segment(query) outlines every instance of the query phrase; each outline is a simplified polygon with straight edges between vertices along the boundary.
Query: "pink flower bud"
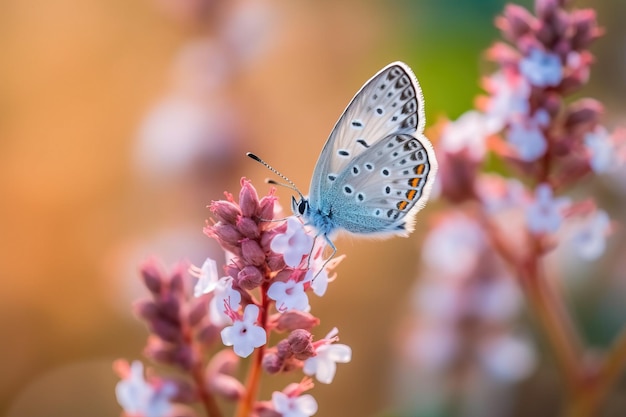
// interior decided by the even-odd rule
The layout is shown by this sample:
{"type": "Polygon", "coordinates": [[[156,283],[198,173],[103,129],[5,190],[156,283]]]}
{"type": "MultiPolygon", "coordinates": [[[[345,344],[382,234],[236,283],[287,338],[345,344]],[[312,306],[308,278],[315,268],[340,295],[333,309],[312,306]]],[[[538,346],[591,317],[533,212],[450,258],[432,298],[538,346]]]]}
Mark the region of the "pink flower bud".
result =
{"type": "Polygon", "coordinates": [[[237,228],[233,225],[224,223],[218,223],[213,226],[205,228],[205,233],[211,237],[215,237],[222,246],[237,246],[239,242],[243,237],[239,232],[237,228]]]}
{"type": "Polygon", "coordinates": [[[241,242],[241,255],[244,261],[248,264],[259,266],[265,262],[265,255],[263,251],[257,242],[257,241],[249,239],[243,239],[241,242]]]}
{"type": "Polygon", "coordinates": [[[170,400],[173,402],[186,403],[190,403],[194,402],[198,400],[197,395],[197,391],[195,387],[188,381],[180,379],[174,379],[170,377],[166,381],[166,383],[171,384],[175,386],[175,393],[170,400]]]}
{"type": "Polygon", "coordinates": [[[267,263],[270,270],[274,271],[278,271],[282,269],[286,266],[283,255],[281,254],[270,254],[267,258],[267,263]]]}
{"type": "Polygon", "coordinates": [[[266,353],[263,358],[262,362],[262,366],[264,370],[268,373],[272,375],[277,373],[281,371],[283,366],[283,360],[275,353],[266,353]]]}
{"type": "Polygon", "coordinates": [[[238,219],[237,224],[237,228],[239,232],[245,237],[252,239],[258,239],[260,235],[259,227],[255,221],[252,218],[243,216],[238,219]]]}
{"type": "Polygon", "coordinates": [[[277,198],[274,194],[276,189],[271,188],[268,195],[261,198],[259,205],[259,210],[258,217],[260,221],[266,221],[274,219],[274,208],[275,202],[277,198]]]}
{"type": "Polygon", "coordinates": [[[503,16],[496,19],[496,25],[502,32],[504,36],[512,42],[514,42],[519,38],[530,32],[537,24],[535,17],[527,10],[519,5],[510,4],[505,7],[503,16]]]}
{"type": "Polygon", "coordinates": [[[319,324],[320,320],[309,313],[295,310],[291,310],[281,314],[276,315],[275,325],[277,331],[292,331],[298,329],[310,330],[319,324]]]}
{"type": "Polygon", "coordinates": [[[210,206],[211,211],[219,221],[228,224],[235,224],[237,220],[241,215],[241,211],[239,207],[234,203],[230,201],[222,200],[213,201],[210,206]]]}
{"type": "Polygon", "coordinates": [[[312,341],[313,337],[312,337],[311,333],[303,329],[295,329],[289,336],[287,340],[294,355],[297,359],[304,360],[315,355],[315,350],[312,341]]]}
{"type": "Polygon", "coordinates": [[[260,285],[263,280],[263,275],[260,270],[256,267],[251,265],[247,265],[238,273],[237,280],[237,284],[243,289],[248,290],[252,290],[260,285]]]}
{"type": "Polygon", "coordinates": [[[187,266],[181,269],[181,265],[177,265],[174,271],[173,271],[169,280],[169,288],[170,292],[178,296],[185,296],[184,272],[187,268],[187,266]]]}
{"type": "Polygon", "coordinates": [[[157,304],[151,300],[143,299],[137,301],[133,303],[133,308],[135,315],[144,320],[149,321],[156,320],[159,316],[159,310],[157,304]]]}
{"type": "Polygon", "coordinates": [[[172,343],[176,343],[182,340],[182,336],[180,327],[163,320],[155,320],[150,322],[149,326],[151,333],[153,333],[163,340],[172,343]]]}
{"type": "Polygon", "coordinates": [[[259,402],[255,403],[254,410],[256,417],[282,417],[282,414],[276,411],[272,402],[270,401],[259,402]]]}
{"type": "Polygon", "coordinates": [[[276,351],[276,353],[281,360],[283,360],[287,358],[292,356],[293,354],[291,347],[287,339],[282,339],[276,346],[277,353],[276,351]]]}
{"type": "Polygon", "coordinates": [[[258,195],[255,189],[249,180],[242,178],[241,181],[241,186],[242,186],[239,197],[239,203],[241,210],[242,215],[246,217],[255,218],[257,217],[259,210],[259,202],[258,195]]]}
{"type": "Polygon", "coordinates": [[[604,109],[602,103],[596,100],[589,98],[584,98],[570,104],[566,110],[565,117],[565,126],[569,133],[574,135],[579,136],[594,129],[599,122],[604,109]]]}
{"type": "Polygon", "coordinates": [[[196,335],[196,339],[201,343],[206,346],[211,347],[219,340],[221,328],[218,327],[211,323],[207,323],[202,326],[198,331],[196,335]]]}
{"type": "Polygon", "coordinates": [[[169,322],[176,325],[180,325],[180,302],[173,294],[168,294],[161,297],[157,302],[159,310],[160,318],[169,322]]]}
{"type": "Polygon", "coordinates": [[[582,10],[574,10],[570,15],[570,20],[573,31],[573,35],[571,39],[571,45],[574,50],[582,50],[587,48],[599,37],[603,35],[603,30],[597,26],[597,20],[595,11],[591,9],[586,9],[582,10]]]}

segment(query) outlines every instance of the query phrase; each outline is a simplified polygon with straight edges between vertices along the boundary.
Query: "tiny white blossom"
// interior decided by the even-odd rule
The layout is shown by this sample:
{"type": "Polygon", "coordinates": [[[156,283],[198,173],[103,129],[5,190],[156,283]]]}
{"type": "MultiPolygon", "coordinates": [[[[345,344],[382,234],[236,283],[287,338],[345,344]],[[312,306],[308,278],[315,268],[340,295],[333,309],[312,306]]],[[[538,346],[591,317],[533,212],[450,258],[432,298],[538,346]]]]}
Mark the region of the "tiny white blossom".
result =
{"type": "Polygon", "coordinates": [[[606,129],[599,125],[593,132],[587,133],[584,137],[584,143],[590,154],[589,164],[594,172],[599,174],[608,172],[615,166],[616,158],[615,148],[606,129]]]}
{"type": "Polygon", "coordinates": [[[244,310],[243,317],[239,320],[235,320],[232,326],[228,326],[221,331],[222,342],[227,346],[232,346],[235,353],[239,356],[245,358],[249,356],[255,349],[265,344],[267,340],[267,336],[265,330],[261,327],[255,324],[258,318],[259,310],[258,306],[249,303],[244,310]]]}
{"type": "Polygon", "coordinates": [[[310,254],[313,244],[313,237],[307,234],[303,224],[297,218],[293,216],[287,219],[287,229],[283,234],[279,234],[274,237],[270,245],[271,248],[274,252],[282,254],[285,262],[289,266],[295,268],[299,266],[302,260],[303,256],[310,254]]]}
{"type": "Polygon", "coordinates": [[[296,397],[291,397],[281,392],[276,391],[272,395],[272,402],[276,411],[282,415],[282,417],[309,417],[313,415],[317,412],[318,408],[317,402],[315,400],[311,395],[307,394],[296,397]]]}
{"type": "Polygon", "coordinates": [[[303,372],[308,375],[315,375],[317,380],[322,383],[331,384],[336,372],[336,363],[347,363],[351,360],[352,352],[350,347],[344,344],[332,343],[338,332],[335,327],[325,338],[328,342],[321,345],[315,349],[316,355],[305,360],[303,368],[303,372]]]}
{"type": "Polygon", "coordinates": [[[536,363],[536,355],[534,350],[527,339],[512,335],[502,335],[483,342],[479,351],[479,358],[486,371],[494,378],[506,383],[513,383],[525,378],[535,369],[536,363]]]}
{"type": "Polygon", "coordinates": [[[456,121],[448,123],[445,127],[441,135],[439,143],[442,149],[452,153],[466,150],[470,158],[476,161],[480,161],[484,158],[486,151],[487,124],[485,115],[477,111],[468,111],[459,117],[456,121]]]}
{"type": "Polygon", "coordinates": [[[217,286],[218,280],[217,264],[213,259],[207,258],[200,269],[199,272],[198,280],[194,288],[194,296],[197,297],[214,291],[217,286]]]}
{"type": "Polygon", "coordinates": [[[118,402],[127,414],[132,415],[141,415],[147,417],[163,417],[170,414],[172,408],[170,400],[176,392],[176,387],[168,382],[157,388],[151,385],[145,380],[143,374],[144,370],[143,365],[140,361],[135,361],[131,364],[129,377],[119,382],[116,387],[116,395],[118,402]]]}
{"type": "Polygon", "coordinates": [[[547,149],[547,141],[543,133],[536,122],[532,121],[517,120],[512,122],[507,136],[507,140],[517,152],[520,159],[527,162],[531,162],[535,161],[544,155],[547,149]]]}
{"type": "Polygon", "coordinates": [[[566,198],[554,198],[552,190],[548,184],[540,184],[535,191],[535,201],[530,204],[526,209],[526,218],[528,229],[534,233],[552,233],[557,231],[561,224],[563,219],[562,210],[570,201],[566,198]]]}
{"type": "Polygon", "coordinates": [[[276,281],[269,287],[267,294],[270,298],[276,301],[276,307],[279,312],[284,312],[289,310],[308,311],[310,308],[308,298],[304,287],[305,281],[297,282],[293,280],[289,280],[286,282],[276,281]]]}
{"type": "Polygon", "coordinates": [[[603,254],[606,248],[606,237],[610,230],[610,219],[607,213],[602,210],[598,210],[576,226],[572,236],[571,241],[577,253],[584,259],[590,261],[597,259],[603,254]]]}
{"type": "Polygon", "coordinates": [[[492,94],[486,109],[486,128],[488,133],[494,133],[498,132],[514,118],[527,115],[529,111],[529,106],[530,86],[528,82],[525,78],[501,72],[497,72],[488,79],[488,89],[492,94]]]}
{"type": "Polygon", "coordinates": [[[219,279],[214,290],[214,295],[209,304],[209,316],[212,323],[218,326],[220,326],[231,323],[231,319],[227,312],[227,305],[230,310],[237,311],[241,302],[241,294],[232,287],[233,281],[232,277],[226,276],[219,279]]]}
{"type": "Polygon", "coordinates": [[[563,77],[563,68],[559,56],[555,54],[543,51],[537,48],[533,48],[528,56],[524,57],[519,63],[519,71],[531,84],[539,87],[554,86],[559,85],[563,77]]]}

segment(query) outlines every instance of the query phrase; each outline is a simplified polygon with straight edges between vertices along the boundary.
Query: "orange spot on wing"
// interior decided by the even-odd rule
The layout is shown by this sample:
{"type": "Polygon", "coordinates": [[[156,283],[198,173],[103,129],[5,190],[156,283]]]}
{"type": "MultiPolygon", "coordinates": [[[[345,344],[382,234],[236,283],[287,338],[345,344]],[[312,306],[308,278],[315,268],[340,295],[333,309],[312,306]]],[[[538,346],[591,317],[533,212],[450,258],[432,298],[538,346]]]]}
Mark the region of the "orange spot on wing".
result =
{"type": "Polygon", "coordinates": [[[412,190],[407,191],[406,196],[409,200],[413,200],[415,197],[417,193],[417,190],[412,189],[412,190]]]}
{"type": "Polygon", "coordinates": [[[403,210],[408,206],[408,202],[406,201],[401,201],[397,203],[397,207],[399,210],[403,210]]]}
{"type": "Polygon", "coordinates": [[[425,169],[425,165],[423,164],[419,165],[417,165],[414,170],[415,173],[419,175],[422,175],[425,169]]]}

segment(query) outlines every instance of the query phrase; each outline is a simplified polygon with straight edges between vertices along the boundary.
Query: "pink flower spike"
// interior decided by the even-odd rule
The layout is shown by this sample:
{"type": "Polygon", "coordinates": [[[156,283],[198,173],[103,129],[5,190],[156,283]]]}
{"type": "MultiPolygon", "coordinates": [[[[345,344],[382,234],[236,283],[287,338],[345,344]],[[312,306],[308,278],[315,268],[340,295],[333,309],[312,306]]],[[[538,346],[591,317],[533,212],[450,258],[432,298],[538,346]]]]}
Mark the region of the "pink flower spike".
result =
{"type": "Polygon", "coordinates": [[[248,304],[245,309],[241,320],[236,320],[233,325],[227,327],[222,330],[221,335],[224,345],[233,347],[234,352],[239,356],[245,358],[249,356],[255,349],[266,344],[267,338],[265,330],[261,327],[255,324],[257,321],[259,313],[259,307],[253,304],[248,304]]]}
{"type": "Polygon", "coordinates": [[[610,231],[610,219],[607,213],[602,210],[597,210],[576,226],[571,239],[574,248],[581,258],[588,261],[592,261],[598,259],[604,252],[606,248],[606,238],[610,231]]]}
{"type": "Polygon", "coordinates": [[[318,408],[317,402],[315,400],[310,394],[294,397],[289,396],[281,392],[276,391],[272,395],[272,402],[276,411],[280,413],[284,417],[309,417],[313,415],[317,412],[318,408]]]}
{"type": "Polygon", "coordinates": [[[276,281],[269,287],[267,294],[270,298],[276,301],[276,307],[279,312],[285,312],[289,310],[296,310],[306,312],[310,309],[308,298],[305,292],[304,281],[296,282],[292,280],[288,280],[287,282],[276,281]]]}
{"type": "Polygon", "coordinates": [[[336,371],[336,363],[346,363],[350,362],[352,356],[352,352],[349,346],[342,344],[334,343],[337,339],[338,330],[334,328],[315,349],[316,356],[306,359],[304,363],[303,372],[308,375],[314,375],[319,382],[326,384],[330,384],[334,378],[336,371]]]}
{"type": "Polygon", "coordinates": [[[275,252],[283,255],[285,263],[290,267],[297,268],[301,263],[303,256],[310,254],[313,244],[313,238],[306,231],[300,220],[294,216],[287,218],[287,228],[285,232],[275,236],[270,245],[271,249],[275,252]]]}
{"type": "Polygon", "coordinates": [[[526,218],[528,229],[535,234],[556,232],[562,223],[563,217],[562,211],[565,206],[569,205],[569,199],[561,197],[557,199],[553,198],[553,192],[548,184],[540,184],[535,191],[535,201],[530,204],[526,209],[526,218]]]}
{"type": "Polygon", "coordinates": [[[207,258],[200,269],[194,266],[190,267],[190,274],[197,277],[198,280],[194,288],[194,296],[199,297],[204,294],[214,291],[217,286],[218,280],[217,264],[214,260],[207,258]]]}
{"type": "Polygon", "coordinates": [[[119,382],[116,387],[116,396],[119,403],[127,414],[132,415],[140,415],[146,417],[162,417],[167,416],[171,412],[172,406],[170,400],[176,393],[176,387],[170,383],[165,383],[160,386],[153,386],[145,380],[143,374],[144,370],[143,365],[140,361],[134,361],[130,367],[130,371],[126,378],[119,382]]]}
{"type": "Polygon", "coordinates": [[[533,48],[528,56],[522,59],[519,64],[519,72],[533,85],[539,87],[558,86],[563,78],[563,68],[560,59],[558,55],[543,51],[537,48],[533,48]]]}

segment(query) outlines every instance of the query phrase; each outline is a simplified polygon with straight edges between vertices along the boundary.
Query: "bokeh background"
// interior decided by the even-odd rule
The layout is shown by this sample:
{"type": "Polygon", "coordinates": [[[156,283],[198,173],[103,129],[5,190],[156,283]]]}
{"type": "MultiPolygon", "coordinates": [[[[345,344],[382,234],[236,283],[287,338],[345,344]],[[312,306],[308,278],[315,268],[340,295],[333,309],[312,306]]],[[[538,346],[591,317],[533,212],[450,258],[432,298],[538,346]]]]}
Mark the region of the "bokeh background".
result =
{"type": "MultiPolygon", "coordinates": [[[[118,416],[111,362],[117,358],[139,359],[148,331],[131,315],[130,303],[143,294],[136,270],[141,260],[153,254],[170,264],[182,258],[199,265],[207,255],[220,259],[216,246],[202,234],[208,203],[227,190],[237,193],[240,176],[247,176],[263,194],[269,172],[243,155],[252,150],[291,178],[306,193],[317,155],[342,110],[363,82],[390,61],[403,60],[414,68],[426,97],[427,126],[444,117],[454,118],[471,107],[479,91],[478,78],[491,68],[481,54],[498,35],[492,21],[506,3],[499,0],[328,1],[296,0],[51,0],[40,2],[5,0],[0,5],[0,251],[0,416],[118,416]]],[[[402,322],[419,269],[420,247],[430,215],[436,211],[435,203],[420,216],[421,224],[411,238],[380,242],[340,238],[336,246],[349,257],[339,267],[339,277],[324,298],[313,300],[313,311],[321,317],[320,336],[337,325],[343,341],[353,347],[353,362],[340,367],[335,381],[329,386],[318,385],[313,393],[324,416],[402,415],[403,402],[393,370],[403,365],[398,346],[402,341],[402,322]]],[[[624,124],[626,85],[626,4],[607,0],[579,2],[596,8],[607,35],[593,47],[597,60],[586,95],[601,99],[607,106],[606,125],[624,124]]],[[[549,355],[542,351],[539,368],[514,391],[511,415],[522,415],[538,402],[549,404],[541,412],[555,411],[562,391],[549,355]]],[[[621,321],[599,325],[598,307],[606,301],[603,288],[587,281],[567,296],[589,339],[599,346],[609,343],[621,321]]],[[[605,183],[595,186],[614,210],[625,201],[605,183]]],[[[266,382],[264,397],[290,379],[266,382]]],[[[283,204],[288,208],[289,190],[278,190],[283,204]]]]}

